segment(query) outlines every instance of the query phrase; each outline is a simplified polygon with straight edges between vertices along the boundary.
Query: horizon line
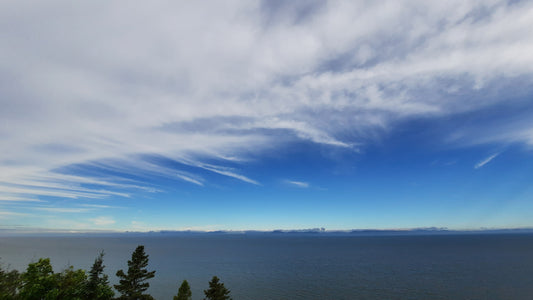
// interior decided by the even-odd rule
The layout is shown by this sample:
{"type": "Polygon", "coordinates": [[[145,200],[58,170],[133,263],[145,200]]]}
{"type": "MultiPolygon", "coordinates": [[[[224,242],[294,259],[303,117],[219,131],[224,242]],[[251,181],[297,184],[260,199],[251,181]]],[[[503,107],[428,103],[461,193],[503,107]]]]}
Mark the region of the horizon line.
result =
{"type": "Polygon", "coordinates": [[[217,234],[245,234],[250,233],[266,234],[293,233],[341,234],[374,233],[378,234],[383,233],[396,233],[400,234],[419,233],[461,233],[520,232],[529,232],[533,233],[533,227],[504,227],[488,228],[484,227],[476,228],[451,229],[446,227],[416,227],[412,228],[388,228],[384,229],[372,228],[337,229],[315,228],[293,229],[273,229],[269,230],[255,229],[247,229],[237,230],[229,229],[211,230],[189,229],[181,229],[133,230],[97,229],[62,229],[40,228],[0,228],[0,236],[9,235],[54,234],[149,234],[217,234]]]}

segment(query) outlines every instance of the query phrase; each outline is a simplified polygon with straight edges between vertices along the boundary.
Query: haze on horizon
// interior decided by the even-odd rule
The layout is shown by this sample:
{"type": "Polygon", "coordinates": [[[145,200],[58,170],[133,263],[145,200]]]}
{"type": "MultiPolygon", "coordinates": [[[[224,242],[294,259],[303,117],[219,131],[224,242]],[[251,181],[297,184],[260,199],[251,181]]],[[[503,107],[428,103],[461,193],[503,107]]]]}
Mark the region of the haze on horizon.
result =
{"type": "Polygon", "coordinates": [[[528,1],[117,1],[5,1],[0,2],[0,222],[0,229],[147,230],[263,230],[325,227],[329,229],[446,227],[456,229],[532,227],[533,197],[533,34],[533,3],[528,1]]]}

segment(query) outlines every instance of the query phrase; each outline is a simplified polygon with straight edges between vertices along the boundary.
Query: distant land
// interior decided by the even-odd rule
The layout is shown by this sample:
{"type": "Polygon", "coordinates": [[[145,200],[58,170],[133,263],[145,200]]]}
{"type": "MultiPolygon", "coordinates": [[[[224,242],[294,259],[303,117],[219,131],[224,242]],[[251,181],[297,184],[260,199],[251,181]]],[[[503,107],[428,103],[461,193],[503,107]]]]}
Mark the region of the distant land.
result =
{"type": "Polygon", "coordinates": [[[361,229],[339,230],[327,230],[323,228],[296,229],[282,230],[283,229],[260,231],[262,230],[219,230],[215,231],[181,230],[139,231],[115,231],[101,230],[97,231],[93,230],[70,230],[25,228],[23,229],[0,229],[0,237],[5,236],[16,236],[21,235],[26,236],[31,235],[46,236],[69,235],[89,235],[112,236],[175,236],[198,235],[311,235],[334,236],[382,236],[423,235],[439,235],[462,234],[510,234],[533,233],[533,228],[486,228],[463,230],[454,230],[446,228],[433,227],[427,228],[397,229],[361,229]]]}

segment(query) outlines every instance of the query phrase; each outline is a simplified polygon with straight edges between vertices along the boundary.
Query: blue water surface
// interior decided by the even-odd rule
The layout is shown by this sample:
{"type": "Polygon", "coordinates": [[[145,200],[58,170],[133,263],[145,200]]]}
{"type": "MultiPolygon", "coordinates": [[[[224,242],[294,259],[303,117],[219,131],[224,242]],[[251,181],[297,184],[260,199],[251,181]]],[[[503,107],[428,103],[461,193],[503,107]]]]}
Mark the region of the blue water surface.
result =
{"type": "Polygon", "coordinates": [[[186,279],[190,283],[194,299],[203,299],[203,291],[214,274],[231,290],[232,299],[472,299],[533,299],[533,234],[491,234],[395,236],[308,235],[274,234],[257,235],[249,234],[196,234],[184,235],[153,234],[146,235],[23,237],[0,237],[0,254],[2,265],[23,271],[28,263],[42,257],[50,257],[55,271],[60,271],[69,265],[79,268],[89,269],[100,250],[105,250],[105,271],[113,284],[118,282],[115,274],[118,269],[127,270],[127,262],[136,246],[142,244],[150,258],[149,269],[156,270],[156,277],[151,280],[148,292],[157,299],[173,299],[182,280],[186,279]]]}

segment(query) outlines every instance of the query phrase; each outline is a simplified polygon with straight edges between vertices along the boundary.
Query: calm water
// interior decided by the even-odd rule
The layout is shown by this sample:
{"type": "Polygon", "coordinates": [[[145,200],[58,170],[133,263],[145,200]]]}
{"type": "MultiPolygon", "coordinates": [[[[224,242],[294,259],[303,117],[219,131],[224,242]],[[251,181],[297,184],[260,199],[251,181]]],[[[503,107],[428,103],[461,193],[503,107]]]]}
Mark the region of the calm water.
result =
{"type": "Polygon", "coordinates": [[[398,236],[291,236],[215,235],[120,237],[0,237],[0,257],[4,265],[10,264],[12,268],[24,270],[30,261],[43,257],[50,257],[56,272],[71,264],[78,268],[89,269],[99,250],[105,249],[106,272],[114,284],[117,280],[114,274],[119,269],[127,269],[127,262],[137,244],[144,244],[146,252],[150,255],[149,269],[157,271],[148,291],[157,299],[172,299],[178,288],[178,282],[187,279],[191,285],[194,299],[201,299],[211,277],[216,274],[231,291],[233,299],[462,299],[533,299],[533,234],[509,234],[503,235],[398,236]]]}

